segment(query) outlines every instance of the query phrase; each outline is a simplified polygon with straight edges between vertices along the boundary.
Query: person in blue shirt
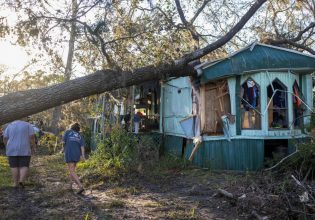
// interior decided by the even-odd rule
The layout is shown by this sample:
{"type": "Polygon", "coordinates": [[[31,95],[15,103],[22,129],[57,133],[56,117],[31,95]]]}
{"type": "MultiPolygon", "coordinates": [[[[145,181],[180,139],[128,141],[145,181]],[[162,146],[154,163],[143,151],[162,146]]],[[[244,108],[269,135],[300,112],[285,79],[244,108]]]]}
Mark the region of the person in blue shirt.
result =
{"type": "MultiPolygon", "coordinates": [[[[80,160],[85,160],[85,158],[84,143],[83,138],[80,133],[80,126],[78,123],[74,123],[69,130],[67,130],[64,134],[63,141],[64,145],[65,161],[67,163],[69,172],[70,180],[75,182],[78,185],[79,189],[78,194],[80,194],[85,191],[84,190],[83,186],[79,179],[79,178],[76,173],[76,165],[80,160]]],[[[71,185],[72,187],[72,182],[71,185]]]]}

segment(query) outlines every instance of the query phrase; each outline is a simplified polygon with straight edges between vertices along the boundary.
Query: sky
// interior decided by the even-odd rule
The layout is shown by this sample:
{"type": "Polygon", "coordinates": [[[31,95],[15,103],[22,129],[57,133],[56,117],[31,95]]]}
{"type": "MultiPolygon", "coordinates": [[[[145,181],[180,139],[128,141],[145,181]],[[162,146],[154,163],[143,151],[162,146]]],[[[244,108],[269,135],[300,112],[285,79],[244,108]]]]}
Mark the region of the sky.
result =
{"type": "Polygon", "coordinates": [[[1,67],[3,65],[7,68],[6,72],[15,73],[19,71],[27,64],[29,60],[28,56],[24,50],[20,46],[14,45],[7,41],[0,41],[0,63],[1,67]]]}
{"type": "MultiPolygon", "coordinates": [[[[8,36],[4,38],[0,39],[0,66],[4,66],[5,68],[5,73],[15,74],[16,73],[23,69],[25,66],[30,60],[29,56],[27,54],[22,47],[21,47],[17,45],[13,45],[10,41],[11,40],[8,36]]],[[[9,10],[4,8],[1,9],[0,15],[1,17],[5,17],[8,24],[11,25],[16,23],[16,14],[9,10]]]]}

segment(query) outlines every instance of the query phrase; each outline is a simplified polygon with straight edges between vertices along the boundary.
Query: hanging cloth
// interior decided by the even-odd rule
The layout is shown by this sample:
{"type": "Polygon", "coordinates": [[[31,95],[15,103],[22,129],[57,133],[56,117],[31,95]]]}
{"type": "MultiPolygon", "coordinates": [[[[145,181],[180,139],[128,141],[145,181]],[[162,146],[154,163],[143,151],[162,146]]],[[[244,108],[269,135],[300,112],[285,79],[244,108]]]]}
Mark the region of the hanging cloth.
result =
{"type": "Polygon", "coordinates": [[[300,90],[298,85],[296,81],[295,80],[293,87],[293,91],[294,95],[293,98],[293,102],[299,109],[301,106],[302,102],[300,98],[300,90]]]}
{"type": "Polygon", "coordinates": [[[256,108],[259,94],[258,93],[259,91],[257,86],[253,80],[247,80],[247,82],[245,86],[243,87],[244,89],[244,94],[243,98],[251,105],[249,106],[245,101],[245,108],[247,112],[250,109],[256,108]]]}

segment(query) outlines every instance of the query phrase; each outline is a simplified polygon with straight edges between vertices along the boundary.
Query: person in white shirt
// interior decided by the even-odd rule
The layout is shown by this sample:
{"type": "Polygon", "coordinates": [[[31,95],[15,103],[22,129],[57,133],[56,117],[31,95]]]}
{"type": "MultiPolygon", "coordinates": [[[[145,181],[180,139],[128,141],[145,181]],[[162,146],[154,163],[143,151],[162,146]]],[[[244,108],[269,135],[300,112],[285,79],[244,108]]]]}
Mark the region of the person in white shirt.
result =
{"type": "Polygon", "coordinates": [[[9,124],[5,130],[3,135],[4,139],[4,143],[6,146],[6,154],[8,157],[10,167],[12,172],[14,184],[15,187],[20,187],[24,188],[24,182],[28,174],[32,150],[35,146],[35,138],[33,126],[29,123],[25,121],[21,120],[16,120],[9,124]]]}

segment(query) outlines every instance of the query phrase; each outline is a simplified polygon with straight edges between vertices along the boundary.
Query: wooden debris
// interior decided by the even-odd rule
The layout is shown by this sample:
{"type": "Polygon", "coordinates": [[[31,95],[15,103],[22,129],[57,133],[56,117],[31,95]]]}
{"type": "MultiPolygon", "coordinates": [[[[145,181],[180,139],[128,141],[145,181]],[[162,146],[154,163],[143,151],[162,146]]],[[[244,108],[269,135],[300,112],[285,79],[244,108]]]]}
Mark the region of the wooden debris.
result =
{"type": "Polygon", "coordinates": [[[232,193],[227,192],[227,191],[220,188],[218,190],[219,194],[220,194],[226,197],[231,199],[235,199],[232,193]]]}
{"type": "Polygon", "coordinates": [[[256,216],[256,219],[261,220],[265,220],[269,218],[267,217],[263,217],[258,214],[254,209],[251,213],[255,218],[256,216]]]}
{"type": "Polygon", "coordinates": [[[199,148],[201,144],[201,142],[197,142],[194,148],[193,149],[191,154],[189,158],[189,161],[192,161],[195,154],[199,148]]]}

